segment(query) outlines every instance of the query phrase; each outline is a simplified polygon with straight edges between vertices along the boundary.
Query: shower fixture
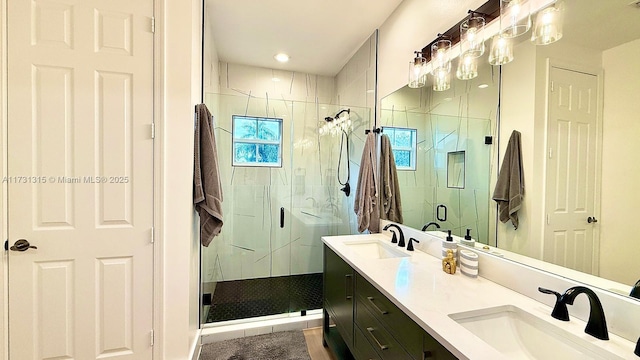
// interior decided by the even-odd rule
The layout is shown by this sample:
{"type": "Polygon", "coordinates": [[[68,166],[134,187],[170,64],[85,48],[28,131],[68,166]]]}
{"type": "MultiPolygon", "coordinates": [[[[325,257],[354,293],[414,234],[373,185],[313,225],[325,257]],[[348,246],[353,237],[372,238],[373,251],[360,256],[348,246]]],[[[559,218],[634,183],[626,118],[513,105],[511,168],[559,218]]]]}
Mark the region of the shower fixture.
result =
{"type": "Polygon", "coordinates": [[[341,137],[337,170],[337,177],[339,184],[343,186],[340,190],[344,192],[347,197],[350,195],[350,186],[349,182],[350,178],[350,163],[348,159],[349,153],[349,139],[348,132],[346,132],[351,130],[350,107],[339,111],[334,117],[325,117],[325,123],[320,127],[319,132],[320,135],[329,134],[335,135],[339,130],[341,133],[341,137]],[[346,148],[347,158],[346,162],[347,166],[347,174],[346,181],[342,182],[340,178],[340,169],[342,161],[343,149],[345,142],[346,144],[346,148]],[[344,112],[348,115],[343,116],[344,112]]]}

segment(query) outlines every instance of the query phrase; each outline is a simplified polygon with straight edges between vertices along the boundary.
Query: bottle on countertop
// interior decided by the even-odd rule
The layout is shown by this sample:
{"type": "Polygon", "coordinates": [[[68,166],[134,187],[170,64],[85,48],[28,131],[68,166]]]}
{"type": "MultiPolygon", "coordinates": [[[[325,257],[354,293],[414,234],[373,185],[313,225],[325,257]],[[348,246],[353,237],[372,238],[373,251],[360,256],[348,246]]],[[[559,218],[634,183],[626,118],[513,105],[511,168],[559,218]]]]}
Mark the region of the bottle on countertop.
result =
{"type": "Polygon", "coordinates": [[[461,241],[462,244],[473,248],[474,246],[475,248],[475,241],[470,235],[470,233],[471,229],[467,229],[466,235],[464,237],[461,241]]]}
{"type": "Polygon", "coordinates": [[[447,239],[442,240],[442,253],[441,255],[443,259],[447,257],[447,250],[452,250],[454,256],[454,260],[458,258],[458,246],[457,242],[454,241],[451,232],[451,230],[447,230],[449,235],[445,238],[447,239]]]}

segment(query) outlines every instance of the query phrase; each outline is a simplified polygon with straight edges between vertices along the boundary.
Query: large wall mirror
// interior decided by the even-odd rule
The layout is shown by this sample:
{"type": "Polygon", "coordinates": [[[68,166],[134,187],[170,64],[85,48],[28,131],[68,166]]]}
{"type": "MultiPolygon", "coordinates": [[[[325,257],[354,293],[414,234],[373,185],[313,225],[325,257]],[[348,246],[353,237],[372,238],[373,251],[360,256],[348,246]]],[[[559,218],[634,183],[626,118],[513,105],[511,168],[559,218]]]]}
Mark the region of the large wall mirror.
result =
{"type": "Polygon", "coordinates": [[[640,252],[640,243],[634,238],[635,206],[640,198],[636,187],[640,180],[640,169],[635,161],[640,145],[636,136],[640,135],[638,94],[640,90],[640,24],[640,8],[624,0],[605,1],[597,0],[564,0],[565,18],[563,36],[558,42],[538,47],[526,39],[515,45],[513,62],[503,66],[500,136],[504,138],[514,129],[523,132],[522,147],[526,188],[522,227],[515,231],[506,224],[498,224],[498,245],[502,248],[622,284],[609,289],[624,293],[640,279],[640,263],[636,257],[640,252]]]}
{"type": "MultiPolygon", "coordinates": [[[[405,225],[419,229],[432,222],[426,230],[452,230],[453,234],[463,236],[469,228],[473,238],[483,243],[495,243],[495,231],[490,198],[490,187],[494,149],[493,139],[496,129],[499,87],[499,69],[489,65],[486,53],[478,62],[478,76],[470,80],[460,80],[452,75],[450,88],[443,91],[435,91],[430,75],[424,87],[418,88],[403,87],[382,99],[379,125],[390,138],[392,145],[403,145],[401,140],[410,138],[409,130],[416,138],[413,144],[406,142],[407,151],[411,151],[409,159],[415,158],[415,167],[398,167],[398,177],[405,225]]],[[[397,158],[403,151],[394,151],[397,158]]]]}
{"type": "Polygon", "coordinates": [[[453,222],[439,225],[458,234],[468,227],[481,242],[494,243],[517,260],[627,296],[640,277],[640,243],[636,239],[634,204],[640,203],[640,168],[635,159],[640,151],[640,102],[637,97],[640,92],[640,8],[626,0],[564,0],[565,14],[563,37],[557,42],[542,46],[529,42],[531,32],[515,39],[513,61],[502,66],[499,128],[495,124],[495,109],[498,103],[498,67],[484,66],[476,80],[453,82],[449,94],[435,92],[428,86],[421,89],[402,88],[381,100],[381,126],[417,127],[418,147],[418,167],[414,173],[403,171],[399,173],[406,225],[419,229],[426,223],[437,220],[437,206],[448,201],[460,204],[459,208],[449,207],[449,217],[453,222]],[[517,230],[509,223],[495,222],[495,203],[491,198],[499,163],[493,155],[504,155],[508,137],[514,129],[522,133],[522,156],[525,180],[524,204],[519,213],[520,225],[517,230]],[[447,152],[466,151],[465,189],[453,189],[446,186],[447,152]],[[474,227],[465,217],[470,211],[478,213],[474,227]],[[484,137],[494,135],[493,145],[484,145],[484,137]],[[447,142],[446,135],[455,136],[455,145],[447,142]],[[479,128],[478,136],[463,131],[479,128]],[[481,145],[489,147],[488,155],[478,155],[485,149],[481,145]],[[480,83],[488,83],[489,87],[479,90],[480,83]],[[486,209],[487,216],[481,216],[479,209],[486,209]]]}

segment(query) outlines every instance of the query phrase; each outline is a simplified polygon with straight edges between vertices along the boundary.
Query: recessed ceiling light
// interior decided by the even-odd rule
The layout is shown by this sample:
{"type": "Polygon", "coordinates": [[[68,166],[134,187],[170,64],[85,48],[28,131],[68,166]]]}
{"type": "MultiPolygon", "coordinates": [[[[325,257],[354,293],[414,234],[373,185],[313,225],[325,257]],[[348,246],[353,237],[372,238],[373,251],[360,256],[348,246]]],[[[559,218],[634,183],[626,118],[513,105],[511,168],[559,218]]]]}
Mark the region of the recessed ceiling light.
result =
{"type": "Polygon", "coordinates": [[[279,78],[275,77],[274,76],[271,80],[274,82],[278,82],[281,80],[279,78]]]}
{"type": "Polygon", "coordinates": [[[482,89],[489,87],[489,85],[487,84],[481,84],[477,86],[482,89]]]}
{"type": "Polygon", "coordinates": [[[454,99],[450,97],[446,97],[448,98],[444,98],[443,101],[451,101],[454,99]]]}
{"type": "Polygon", "coordinates": [[[281,63],[288,62],[290,58],[289,55],[288,55],[284,53],[279,53],[274,56],[274,58],[279,62],[283,62],[281,63]]]}
{"type": "Polygon", "coordinates": [[[370,89],[366,90],[366,93],[372,93],[375,91],[373,89],[370,89]]]}

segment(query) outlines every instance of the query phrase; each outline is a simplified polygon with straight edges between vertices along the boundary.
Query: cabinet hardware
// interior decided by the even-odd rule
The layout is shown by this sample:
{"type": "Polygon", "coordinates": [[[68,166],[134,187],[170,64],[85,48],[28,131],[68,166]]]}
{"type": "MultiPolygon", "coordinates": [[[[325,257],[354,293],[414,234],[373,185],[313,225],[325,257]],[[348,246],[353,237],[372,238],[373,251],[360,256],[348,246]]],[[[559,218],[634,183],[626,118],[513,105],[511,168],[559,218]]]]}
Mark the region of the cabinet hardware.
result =
{"type": "Polygon", "coordinates": [[[352,299],[352,295],[350,295],[349,290],[349,289],[353,287],[351,286],[352,282],[351,283],[352,275],[350,274],[346,274],[345,277],[345,298],[348,300],[352,299]]]}
{"type": "Polygon", "coordinates": [[[388,313],[388,311],[384,310],[383,310],[374,303],[374,298],[370,296],[366,299],[371,303],[373,307],[383,315],[389,314],[388,313]]]}
{"type": "Polygon", "coordinates": [[[371,327],[368,327],[367,330],[378,346],[379,346],[380,350],[384,350],[388,349],[388,346],[386,345],[381,344],[378,339],[377,339],[373,333],[373,332],[375,329],[371,327]]]}

